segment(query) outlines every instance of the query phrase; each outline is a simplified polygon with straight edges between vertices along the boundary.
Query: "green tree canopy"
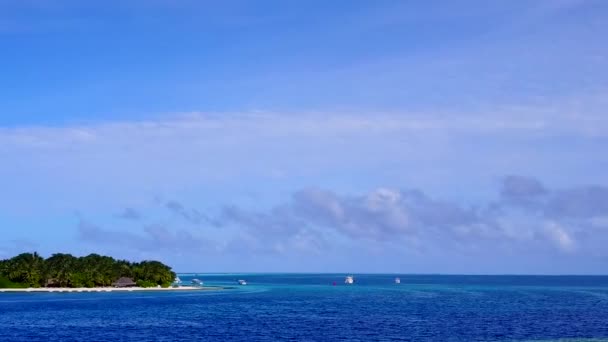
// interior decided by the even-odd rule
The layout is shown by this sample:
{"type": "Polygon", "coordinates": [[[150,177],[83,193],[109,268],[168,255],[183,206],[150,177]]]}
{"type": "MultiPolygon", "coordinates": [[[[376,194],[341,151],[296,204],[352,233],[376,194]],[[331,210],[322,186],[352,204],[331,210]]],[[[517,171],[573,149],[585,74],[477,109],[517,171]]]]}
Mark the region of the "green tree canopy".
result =
{"type": "Polygon", "coordinates": [[[148,286],[169,286],[176,276],[170,267],[158,261],[144,261],[135,263],[124,260],[117,260],[111,257],[97,254],[92,254],[82,257],[76,257],[70,254],[56,253],[46,259],[35,253],[22,253],[10,259],[0,260],[0,287],[16,286],[31,287],[86,287],[109,286],[121,277],[129,277],[139,284],[144,284],[148,286]]]}

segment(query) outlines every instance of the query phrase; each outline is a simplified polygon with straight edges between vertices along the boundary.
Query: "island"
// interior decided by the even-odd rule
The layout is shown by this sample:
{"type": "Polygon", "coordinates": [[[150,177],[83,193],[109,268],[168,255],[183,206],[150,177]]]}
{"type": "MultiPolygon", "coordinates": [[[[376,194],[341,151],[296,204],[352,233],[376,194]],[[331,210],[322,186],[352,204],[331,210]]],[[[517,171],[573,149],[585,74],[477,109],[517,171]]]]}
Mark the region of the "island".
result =
{"type": "Polygon", "coordinates": [[[35,252],[33,253],[23,253],[9,259],[0,260],[0,292],[7,292],[25,291],[30,292],[56,292],[117,291],[152,290],[195,290],[204,288],[195,286],[174,286],[173,283],[176,278],[176,273],[168,266],[158,261],[150,261],[132,262],[125,260],[118,260],[108,256],[93,254],[81,257],[77,257],[70,254],[58,253],[52,255],[46,259],[35,252]]]}

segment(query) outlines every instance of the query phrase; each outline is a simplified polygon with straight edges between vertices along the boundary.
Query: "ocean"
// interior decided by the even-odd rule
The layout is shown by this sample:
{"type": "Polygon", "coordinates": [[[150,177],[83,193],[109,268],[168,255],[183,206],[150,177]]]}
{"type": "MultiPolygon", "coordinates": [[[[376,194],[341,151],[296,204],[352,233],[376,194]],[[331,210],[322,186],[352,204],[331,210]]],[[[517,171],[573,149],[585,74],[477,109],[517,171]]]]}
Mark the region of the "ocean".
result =
{"type": "Polygon", "coordinates": [[[355,275],[355,285],[344,285],[344,274],[181,274],[181,278],[185,283],[196,277],[209,285],[233,287],[222,291],[131,293],[0,293],[0,341],[285,341],[608,341],[608,276],[474,276],[420,275],[355,275]],[[237,286],[237,279],[247,280],[247,286],[237,286]],[[399,276],[402,284],[395,284],[394,279],[399,276]]]}

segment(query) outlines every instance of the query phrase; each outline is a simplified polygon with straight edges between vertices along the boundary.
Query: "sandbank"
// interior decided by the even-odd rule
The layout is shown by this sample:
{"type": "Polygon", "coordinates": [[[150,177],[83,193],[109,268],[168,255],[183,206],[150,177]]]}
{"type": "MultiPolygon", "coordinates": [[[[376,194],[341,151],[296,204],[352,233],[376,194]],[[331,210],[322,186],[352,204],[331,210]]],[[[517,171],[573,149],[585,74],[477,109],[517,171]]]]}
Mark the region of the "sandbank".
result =
{"type": "Polygon", "coordinates": [[[151,287],[147,288],[141,287],[124,287],[120,288],[116,287],[105,287],[83,288],[0,288],[0,293],[5,292],[13,292],[26,293],[31,292],[60,293],[64,293],[68,292],[72,293],[95,292],[134,292],[145,291],[149,292],[158,291],[190,291],[213,290],[222,290],[222,287],[211,287],[189,286],[181,286],[177,287],[171,287],[165,288],[151,287]]]}

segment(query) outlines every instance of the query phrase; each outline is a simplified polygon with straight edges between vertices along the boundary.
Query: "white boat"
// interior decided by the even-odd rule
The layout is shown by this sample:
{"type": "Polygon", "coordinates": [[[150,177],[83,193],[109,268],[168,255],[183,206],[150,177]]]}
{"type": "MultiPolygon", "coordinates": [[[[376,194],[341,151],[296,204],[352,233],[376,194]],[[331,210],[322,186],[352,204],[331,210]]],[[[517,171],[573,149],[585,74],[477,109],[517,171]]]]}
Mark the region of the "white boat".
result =
{"type": "Polygon", "coordinates": [[[239,285],[247,285],[247,282],[244,280],[239,280],[237,281],[239,285]]]}
{"type": "Polygon", "coordinates": [[[398,277],[396,277],[394,281],[395,281],[395,284],[400,284],[401,282],[400,278],[398,277]]]}
{"type": "Polygon", "coordinates": [[[191,283],[193,283],[191,284],[197,286],[201,286],[203,285],[203,281],[202,281],[198,279],[192,279],[191,283]]]}
{"type": "Polygon", "coordinates": [[[182,282],[180,278],[178,277],[175,278],[173,283],[176,284],[181,284],[182,282]]]}
{"type": "Polygon", "coordinates": [[[344,283],[347,284],[353,284],[354,282],[354,277],[351,275],[350,275],[346,277],[344,283]]]}

